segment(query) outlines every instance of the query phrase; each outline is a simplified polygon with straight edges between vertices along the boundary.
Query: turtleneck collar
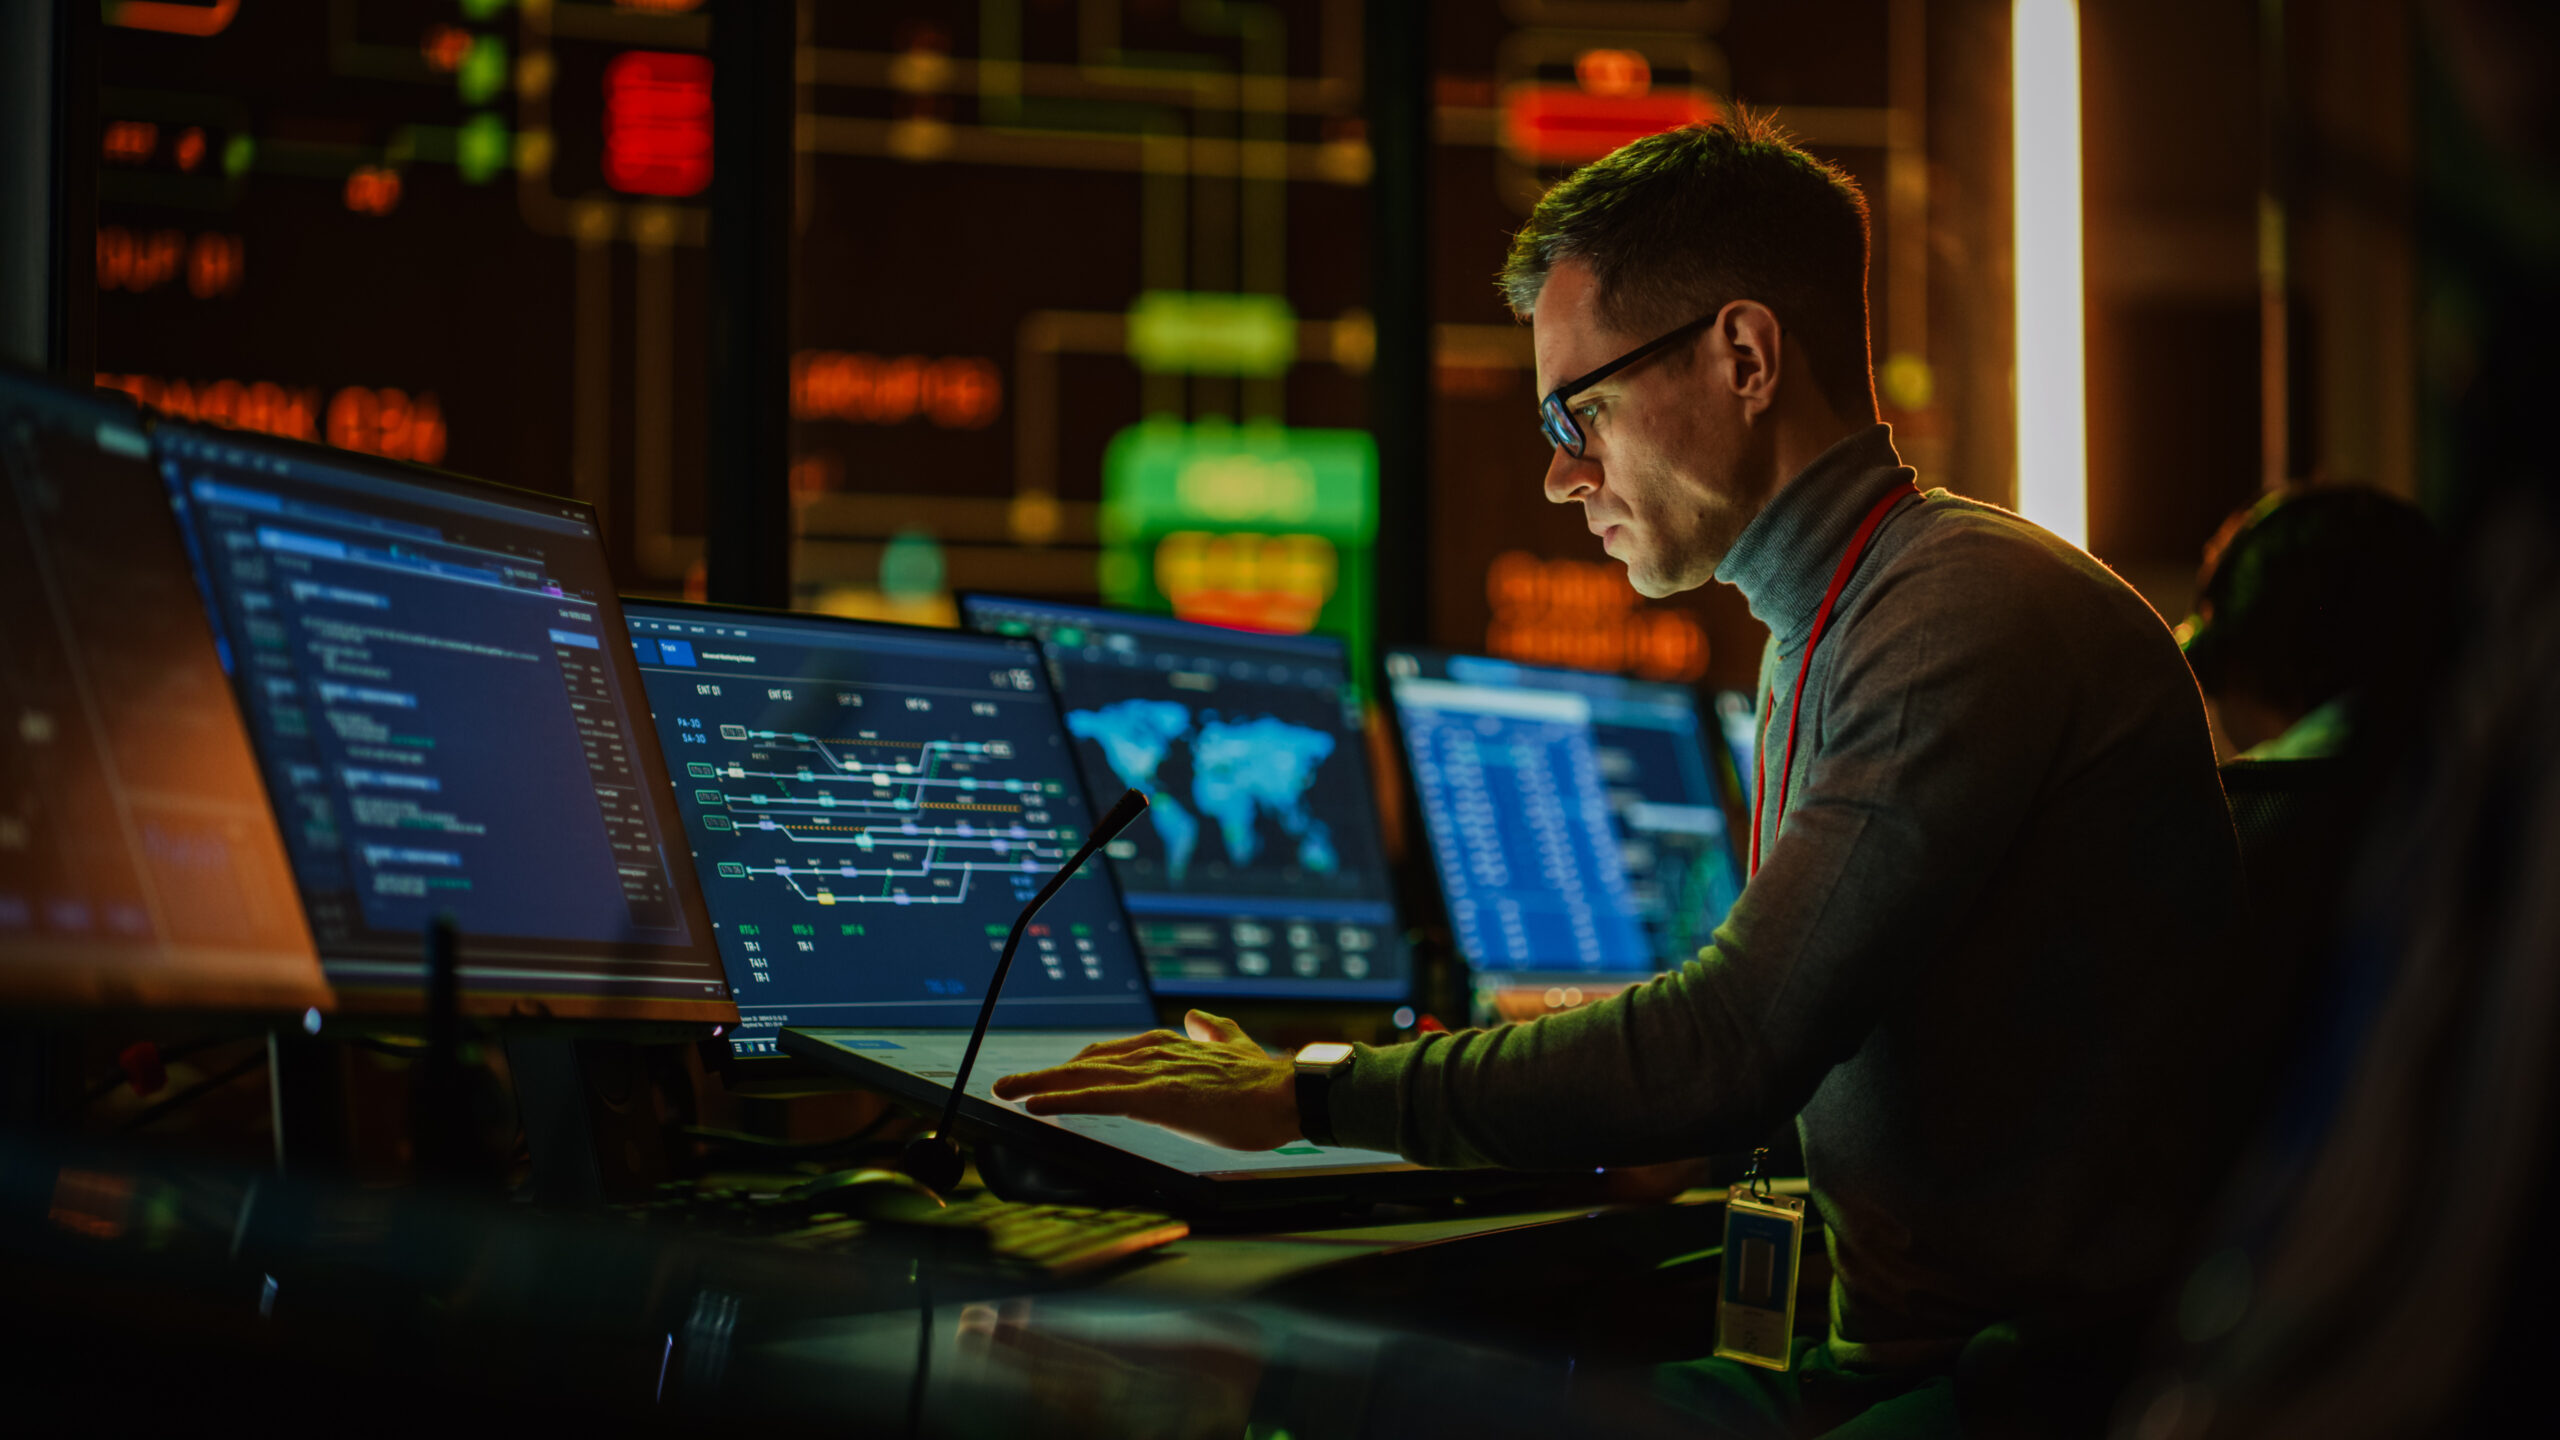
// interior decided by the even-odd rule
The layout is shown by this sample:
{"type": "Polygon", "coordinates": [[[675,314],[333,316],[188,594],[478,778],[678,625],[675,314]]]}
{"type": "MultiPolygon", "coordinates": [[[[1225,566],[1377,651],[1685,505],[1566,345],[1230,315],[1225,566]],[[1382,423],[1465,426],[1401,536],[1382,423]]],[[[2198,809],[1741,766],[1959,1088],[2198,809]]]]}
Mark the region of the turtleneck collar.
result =
{"type": "Polygon", "coordinates": [[[1868,511],[1888,489],[1915,485],[1915,472],[1902,464],[1891,443],[1890,426],[1878,423],[1846,436],[1827,449],[1775,495],[1761,513],[1745,527],[1716,571],[1716,577],[1741,590],[1752,614],[1771,630],[1783,652],[1803,642],[1838,562],[1868,511]]]}

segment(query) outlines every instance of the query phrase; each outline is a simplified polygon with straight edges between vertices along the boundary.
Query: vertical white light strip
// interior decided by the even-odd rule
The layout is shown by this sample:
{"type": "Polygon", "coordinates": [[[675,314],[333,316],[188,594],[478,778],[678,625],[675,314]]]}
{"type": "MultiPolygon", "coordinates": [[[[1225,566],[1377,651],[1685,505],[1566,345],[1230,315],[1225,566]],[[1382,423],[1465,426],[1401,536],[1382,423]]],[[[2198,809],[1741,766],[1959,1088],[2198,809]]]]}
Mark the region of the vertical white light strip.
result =
{"type": "Polygon", "coordinates": [[[2013,170],[2018,512],[2076,545],[2087,544],[2087,484],[2079,13],[2078,0],[2015,0],[2013,14],[2013,170]]]}

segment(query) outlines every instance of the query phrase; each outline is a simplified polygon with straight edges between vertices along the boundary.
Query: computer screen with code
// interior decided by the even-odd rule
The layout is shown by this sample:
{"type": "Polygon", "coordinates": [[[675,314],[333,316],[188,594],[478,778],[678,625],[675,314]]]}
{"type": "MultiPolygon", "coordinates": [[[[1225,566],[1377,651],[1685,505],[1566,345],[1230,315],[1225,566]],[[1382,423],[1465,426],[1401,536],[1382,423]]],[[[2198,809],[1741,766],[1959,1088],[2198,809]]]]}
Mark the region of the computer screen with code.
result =
{"type": "Polygon", "coordinates": [[[972,594],[963,598],[963,616],[974,629],[1039,640],[1092,796],[1136,788],[1151,796],[1152,810],[1109,848],[1157,992],[1334,1000],[1405,999],[1411,986],[1409,953],[1397,920],[1360,712],[1341,641],[1316,635],[1269,635],[1087,607],[972,594]]]}
{"type": "Polygon", "coordinates": [[[149,453],[136,411],[0,373],[0,721],[0,999],[12,1004],[297,1011],[330,1002],[272,815],[149,453]]]}
{"type": "MultiPolygon", "coordinates": [[[[1035,647],[1026,641],[843,620],[629,599],[631,639],[742,1017],[732,1043],[739,1056],[774,1056],[783,1025],[969,1027],[982,1006],[1001,945],[1020,910],[1082,842],[1094,822],[1035,647]]],[[[1129,929],[1106,867],[1094,862],[1070,879],[1027,929],[995,1015],[1005,1028],[1150,1029],[1154,1018],[1129,929]]]]}
{"type": "Polygon", "coordinates": [[[1635,972],[1678,965],[1695,955],[1738,896],[1741,878],[1695,695],[1687,687],[1421,650],[1397,650],[1388,656],[1389,685],[1414,771],[1416,790],[1462,953],[1479,969],[1527,972],[1635,972]]]}
{"type": "Polygon", "coordinates": [[[730,1021],[735,1014],[671,804],[591,509],[582,504],[282,442],[167,426],[156,435],[163,480],[181,518],[330,978],[348,1000],[412,1008],[421,994],[423,931],[447,911],[461,928],[464,998],[471,1007],[610,1019],[730,1021]]]}

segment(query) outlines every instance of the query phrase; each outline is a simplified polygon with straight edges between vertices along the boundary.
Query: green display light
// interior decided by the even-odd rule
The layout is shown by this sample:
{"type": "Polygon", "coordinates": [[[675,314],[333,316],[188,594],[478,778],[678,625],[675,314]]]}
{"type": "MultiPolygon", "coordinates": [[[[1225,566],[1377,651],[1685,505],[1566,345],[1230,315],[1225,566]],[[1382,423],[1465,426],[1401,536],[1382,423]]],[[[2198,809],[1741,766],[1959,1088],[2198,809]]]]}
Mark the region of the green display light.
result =
{"type": "Polygon", "coordinates": [[[474,113],[456,133],[455,163],[462,179],[468,183],[485,183],[506,168],[511,158],[512,136],[507,126],[493,112],[474,113]]]}
{"type": "Polygon", "coordinates": [[[1296,356],[1296,316],[1285,298],[1277,295],[1165,291],[1142,293],[1127,314],[1127,351],[1142,371],[1269,377],[1284,374],[1296,356]]]}
{"type": "Polygon", "coordinates": [[[460,0],[459,8],[466,21],[483,22],[490,20],[505,9],[512,0],[460,0]]]}
{"type": "Polygon", "coordinates": [[[456,71],[458,90],[463,103],[474,106],[486,104],[505,88],[508,78],[508,53],[505,41],[495,36],[483,35],[476,38],[456,71]]]}
{"type": "Polygon", "coordinates": [[[226,176],[237,178],[247,173],[255,162],[256,142],[249,134],[234,134],[225,142],[221,163],[226,176]]]}
{"type": "Polygon", "coordinates": [[[916,601],[934,596],[944,589],[946,568],[942,549],[931,532],[912,528],[898,532],[884,547],[879,566],[878,589],[892,600],[916,601]]]}
{"type": "Polygon", "coordinates": [[[1355,680],[1364,674],[1373,639],[1373,549],[1377,523],[1377,451],[1366,431],[1209,422],[1190,424],[1159,418],[1122,429],[1106,448],[1101,529],[1105,547],[1099,571],[1102,593],[1113,604],[1215,623],[1287,633],[1315,630],[1342,636],[1352,645],[1355,680]]]}

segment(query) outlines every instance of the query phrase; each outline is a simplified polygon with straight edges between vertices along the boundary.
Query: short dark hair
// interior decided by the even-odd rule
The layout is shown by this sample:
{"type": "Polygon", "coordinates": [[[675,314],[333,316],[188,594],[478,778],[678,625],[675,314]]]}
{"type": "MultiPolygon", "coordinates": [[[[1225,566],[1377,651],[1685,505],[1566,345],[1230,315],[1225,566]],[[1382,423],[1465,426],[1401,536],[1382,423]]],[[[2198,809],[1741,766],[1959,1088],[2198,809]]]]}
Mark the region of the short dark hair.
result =
{"type": "Polygon", "coordinates": [[[2441,574],[2441,546],[2430,520],[2415,505],[2367,486],[2323,485],[2282,488],[2229,518],[2208,548],[2195,614],[2179,627],[2183,648],[2203,692],[2217,699],[2239,693],[2298,717],[2334,699],[2364,690],[2389,657],[2427,639],[2437,623],[2431,613],[2441,574]]]}
{"type": "Polygon", "coordinates": [[[1859,187],[1844,171],[1800,149],[1768,118],[1737,109],[1728,116],[1643,137],[1576,171],[1545,194],[1513,242],[1499,281],[1513,312],[1528,319],[1554,265],[1576,259],[1592,267],[1602,320],[1619,331],[1651,337],[1745,298],[1761,302],[1808,347],[1813,380],[1834,409],[1846,416],[1873,408],[1866,287],[1870,240],[1869,208],[1859,187]]]}

